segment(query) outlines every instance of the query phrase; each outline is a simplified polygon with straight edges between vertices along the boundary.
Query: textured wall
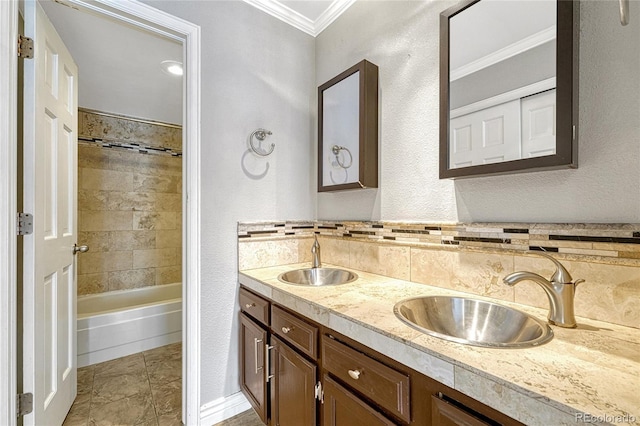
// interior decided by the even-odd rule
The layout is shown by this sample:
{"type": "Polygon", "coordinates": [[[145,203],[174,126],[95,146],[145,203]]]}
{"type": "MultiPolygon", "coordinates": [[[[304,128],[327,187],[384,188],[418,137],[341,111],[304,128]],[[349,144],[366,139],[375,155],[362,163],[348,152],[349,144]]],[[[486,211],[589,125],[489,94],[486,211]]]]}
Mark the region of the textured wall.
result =
{"type": "Polygon", "coordinates": [[[455,2],[359,1],[320,35],[316,42],[317,85],[321,84],[365,57],[380,67],[380,189],[318,195],[317,217],[321,219],[371,219],[437,221],[564,222],[640,222],[640,143],[640,81],[637,77],[640,71],[640,4],[631,1],[629,26],[621,27],[615,2],[581,1],[580,70],[580,116],[579,169],[526,173],[514,175],[453,180],[438,180],[439,13],[455,2]]]}
{"type": "Polygon", "coordinates": [[[135,142],[181,150],[181,128],[147,124],[123,118],[107,117],[80,110],[79,116],[78,183],[78,244],[90,246],[90,251],[78,256],[78,294],[81,295],[172,283],[181,282],[182,158],[168,155],[145,154],[118,148],[106,148],[82,140],[101,139],[135,142]]]}
{"type": "Polygon", "coordinates": [[[237,307],[237,220],[266,220],[278,218],[311,219],[314,214],[315,188],[315,167],[312,130],[315,107],[315,71],[313,38],[241,1],[182,1],[148,1],[150,5],[201,26],[202,46],[201,62],[202,170],[202,198],[201,345],[201,398],[203,404],[239,391],[237,307]],[[260,158],[247,152],[247,137],[259,126],[274,132],[265,142],[277,144],[274,152],[270,157],[260,158]]]}

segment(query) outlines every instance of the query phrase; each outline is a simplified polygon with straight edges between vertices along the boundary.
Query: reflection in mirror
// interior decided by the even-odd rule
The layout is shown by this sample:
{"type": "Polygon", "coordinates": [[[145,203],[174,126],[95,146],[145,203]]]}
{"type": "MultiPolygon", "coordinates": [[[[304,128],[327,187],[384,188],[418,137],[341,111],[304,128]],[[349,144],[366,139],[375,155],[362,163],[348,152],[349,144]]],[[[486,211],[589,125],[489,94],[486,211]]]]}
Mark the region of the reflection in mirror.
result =
{"type": "Polygon", "coordinates": [[[576,167],[574,132],[577,92],[574,88],[573,74],[577,68],[577,50],[574,24],[577,24],[577,2],[548,0],[518,1],[488,0],[472,0],[441,13],[441,178],[503,173],[527,169],[555,168],[562,166],[576,167]]]}
{"type": "Polygon", "coordinates": [[[318,88],[318,192],[373,187],[377,187],[378,101],[378,67],[365,60],[355,65],[318,88]]]}
{"type": "Polygon", "coordinates": [[[329,186],[357,182],[359,174],[358,169],[359,119],[359,83],[360,73],[356,72],[340,82],[323,91],[323,147],[324,165],[322,182],[324,186],[329,186]]]}

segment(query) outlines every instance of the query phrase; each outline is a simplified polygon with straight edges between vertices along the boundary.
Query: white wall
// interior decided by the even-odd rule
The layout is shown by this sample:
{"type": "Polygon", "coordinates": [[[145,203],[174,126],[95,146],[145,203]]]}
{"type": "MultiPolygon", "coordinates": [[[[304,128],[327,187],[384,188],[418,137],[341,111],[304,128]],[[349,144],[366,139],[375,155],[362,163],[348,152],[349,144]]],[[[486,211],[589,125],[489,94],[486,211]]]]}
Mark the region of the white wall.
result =
{"type": "Polygon", "coordinates": [[[150,5],[201,26],[202,30],[202,260],[202,281],[201,400],[203,404],[239,391],[237,307],[237,221],[253,220],[312,219],[314,211],[315,176],[314,153],[311,146],[314,111],[315,76],[314,41],[311,37],[241,1],[147,1],[150,5]],[[257,159],[251,154],[245,156],[248,135],[258,127],[265,127],[274,133],[264,142],[275,142],[275,152],[265,159],[257,159]],[[243,155],[245,167],[255,174],[263,173],[268,162],[269,168],[263,179],[252,179],[243,172],[243,155]]]}
{"type": "Polygon", "coordinates": [[[438,180],[439,13],[456,3],[452,1],[413,2],[393,1],[359,1],[316,38],[317,85],[321,84],[362,59],[367,59],[380,66],[380,187],[376,190],[367,190],[318,195],[317,218],[322,219],[363,219],[442,221],[607,222],[640,222],[640,78],[640,2],[630,2],[630,25],[623,27],[619,24],[618,9],[615,2],[581,1],[580,72],[580,122],[579,169],[526,173],[513,175],[452,180],[438,180]]]}

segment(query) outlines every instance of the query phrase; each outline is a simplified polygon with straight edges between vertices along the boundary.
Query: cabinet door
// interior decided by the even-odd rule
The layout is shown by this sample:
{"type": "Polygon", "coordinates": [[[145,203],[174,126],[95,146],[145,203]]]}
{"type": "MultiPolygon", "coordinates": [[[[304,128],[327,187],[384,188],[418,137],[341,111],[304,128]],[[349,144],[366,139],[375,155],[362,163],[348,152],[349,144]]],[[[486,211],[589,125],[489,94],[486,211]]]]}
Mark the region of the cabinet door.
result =
{"type": "Polygon", "coordinates": [[[373,409],[363,401],[333,380],[324,374],[323,381],[324,399],[322,417],[322,422],[323,426],[390,426],[395,424],[373,409]]]}
{"type": "Polygon", "coordinates": [[[272,378],[271,403],[272,426],[316,426],[316,401],[315,397],[316,373],[316,366],[276,337],[272,335],[271,340],[273,355],[271,363],[272,378]]]}
{"type": "Polygon", "coordinates": [[[267,388],[264,368],[265,364],[265,344],[267,340],[267,332],[244,314],[240,314],[240,338],[241,348],[240,353],[241,387],[245,395],[263,422],[267,424],[267,388]]]}
{"type": "Polygon", "coordinates": [[[432,424],[440,426],[485,426],[493,424],[500,424],[496,422],[489,423],[482,420],[461,408],[434,395],[431,396],[432,408],[432,424]]]}

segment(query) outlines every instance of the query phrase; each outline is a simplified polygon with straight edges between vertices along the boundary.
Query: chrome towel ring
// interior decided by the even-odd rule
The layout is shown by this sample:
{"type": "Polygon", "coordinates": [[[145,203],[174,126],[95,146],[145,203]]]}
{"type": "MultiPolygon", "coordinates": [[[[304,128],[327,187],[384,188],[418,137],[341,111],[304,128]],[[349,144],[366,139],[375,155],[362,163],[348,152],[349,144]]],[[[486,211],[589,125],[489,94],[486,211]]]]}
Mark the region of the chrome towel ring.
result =
{"type": "Polygon", "coordinates": [[[622,26],[624,26],[628,25],[629,21],[629,0],[619,0],[620,15],[620,19],[622,26]]]}
{"type": "Polygon", "coordinates": [[[249,141],[251,150],[256,154],[260,156],[269,156],[274,150],[276,144],[272,143],[271,144],[268,152],[263,152],[260,148],[260,151],[254,144],[253,138],[255,137],[260,142],[265,140],[267,136],[272,135],[272,132],[265,129],[259,128],[251,133],[249,141]]]}
{"type": "Polygon", "coordinates": [[[351,167],[353,161],[353,157],[349,149],[343,146],[333,145],[331,149],[333,154],[335,155],[336,161],[336,162],[341,168],[346,169],[350,167],[351,167]],[[342,150],[346,151],[349,155],[349,161],[348,165],[345,165],[345,163],[341,162],[339,156],[341,150],[342,150]]]}

